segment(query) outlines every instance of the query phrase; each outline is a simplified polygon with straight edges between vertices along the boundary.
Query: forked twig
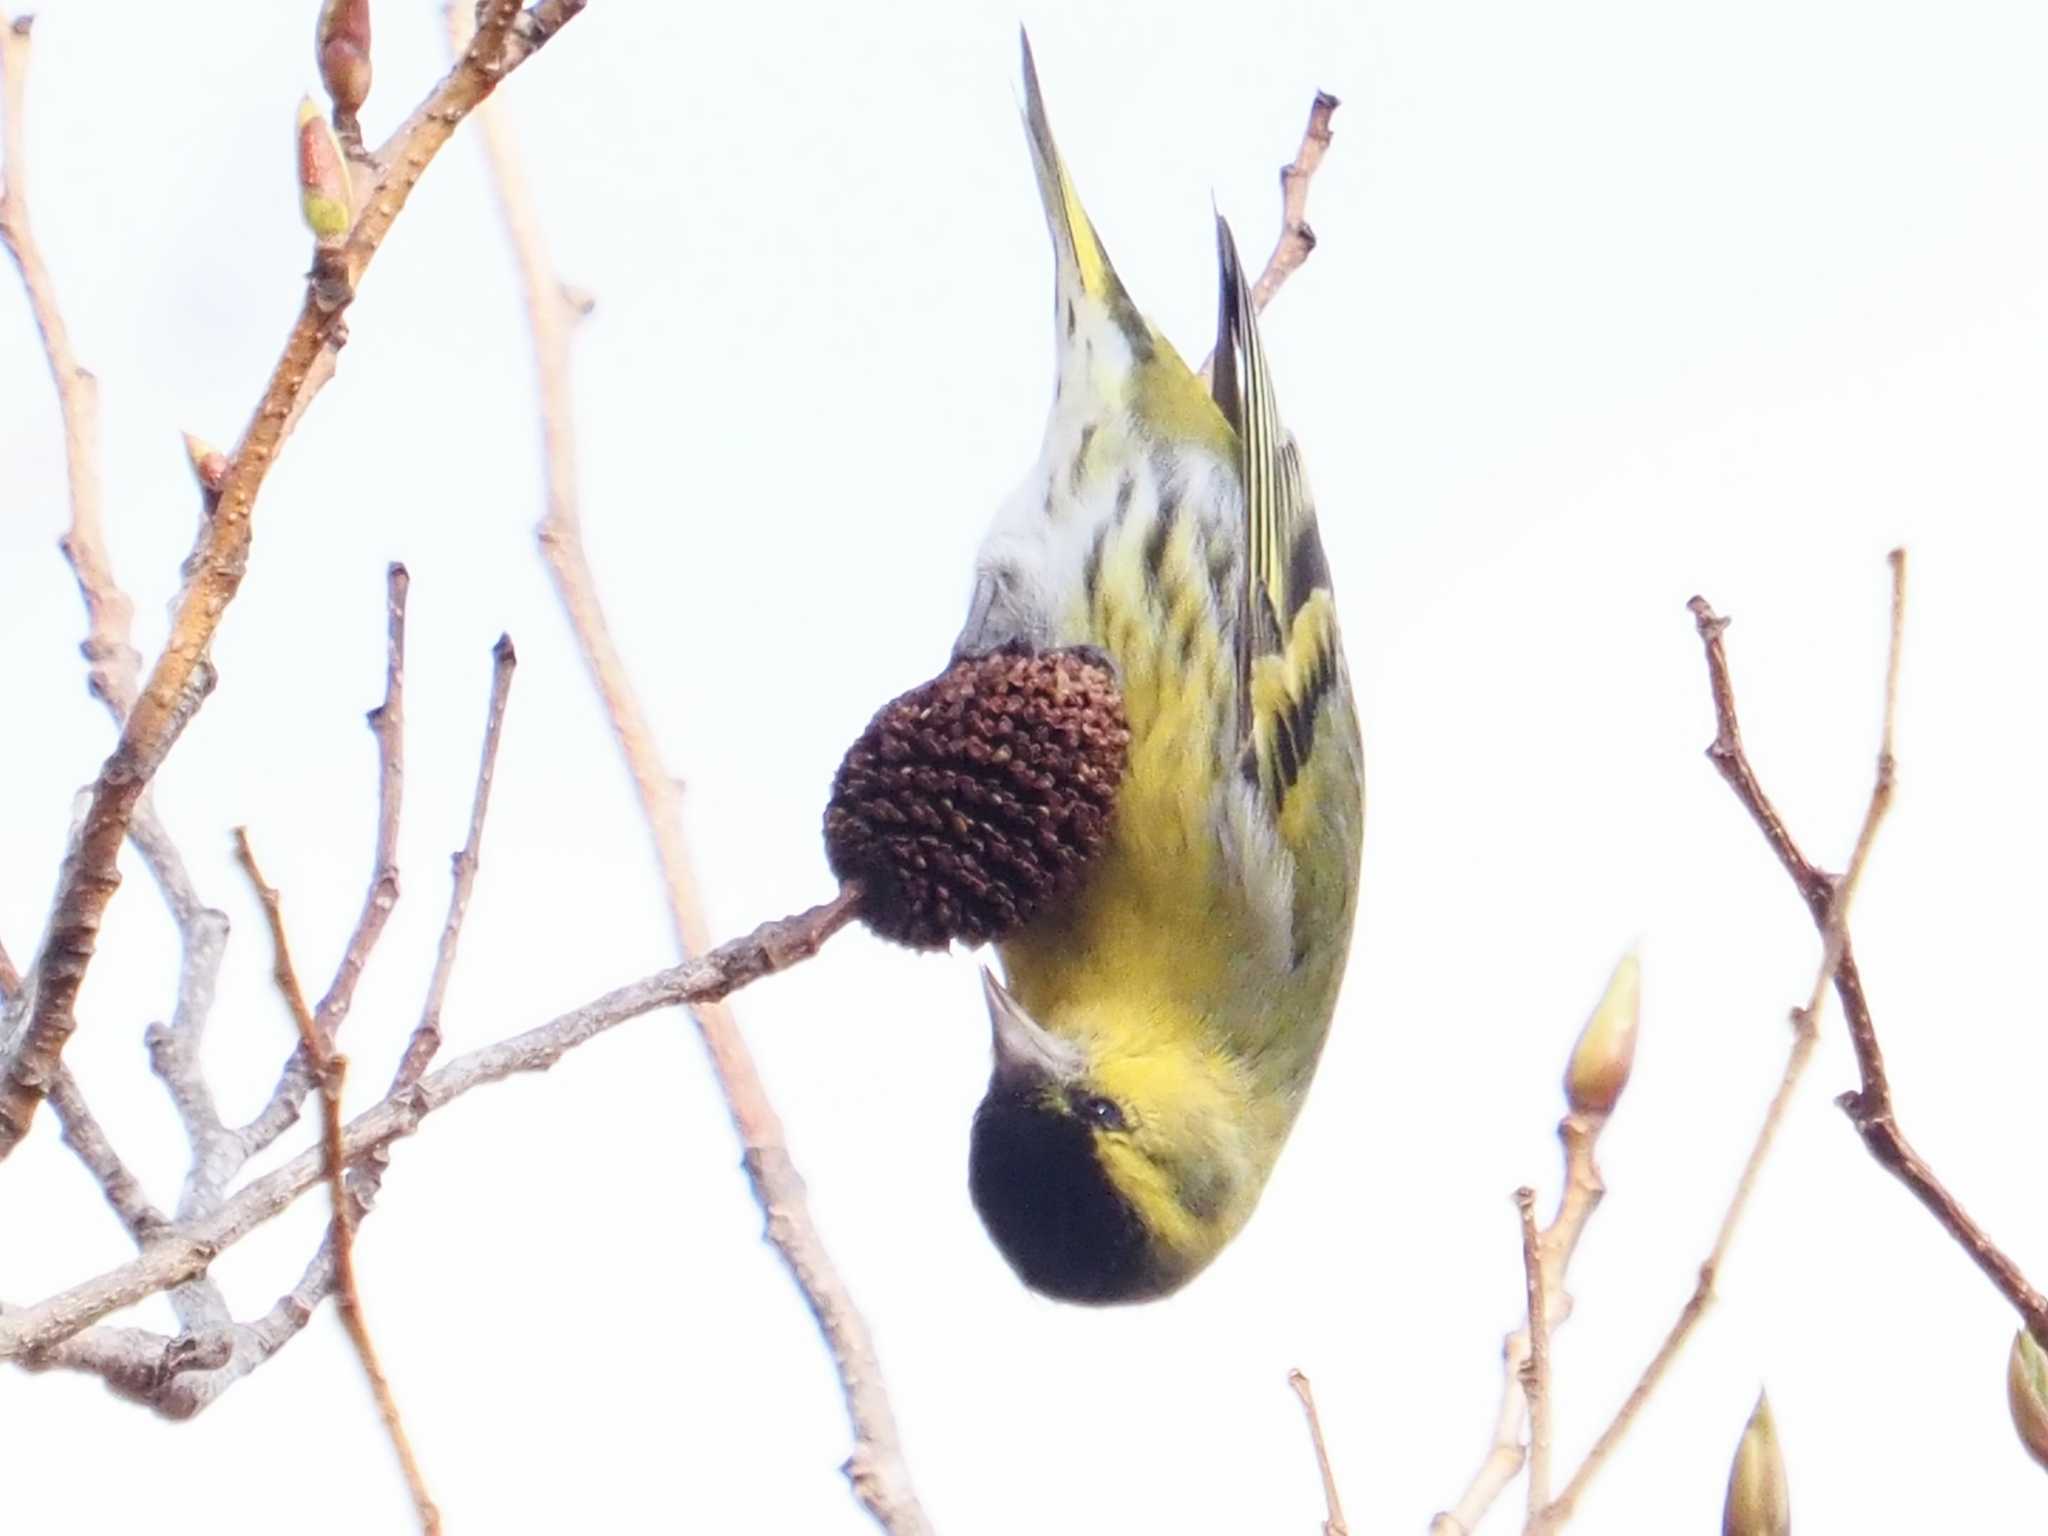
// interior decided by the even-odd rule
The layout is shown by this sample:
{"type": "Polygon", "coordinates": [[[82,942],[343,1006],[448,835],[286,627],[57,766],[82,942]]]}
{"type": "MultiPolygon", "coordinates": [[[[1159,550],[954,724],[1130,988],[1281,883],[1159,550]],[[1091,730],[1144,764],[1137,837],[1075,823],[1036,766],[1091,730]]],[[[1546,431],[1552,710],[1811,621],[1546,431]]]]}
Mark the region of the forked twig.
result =
{"type": "MultiPolygon", "coordinates": [[[[30,219],[25,119],[31,28],[27,17],[0,27],[0,77],[4,77],[4,190],[0,190],[0,237],[19,269],[57,396],[65,448],[70,523],[59,541],[87,612],[87,634],[80,648],[88,663],[88,688],[104,703],[118,729],[124,726],[140,692],[142,658],[132,643],[133,604],[114,577],[105,528],[96,379],[78,360],[30,219]]],[[[223,1161],[234,1154],[197,1066],[198,1042],[211,1002],[226,935],[225,917],[202,903],[146,789],[136,801],[128,834],[169,908],[181,939],[177,1007],[169,1026],[153,1025],[147,1036],[151,1063],[169,1090],[191,1145],[191,1162],[179,1215],[205,1201],[221,1186],[223,1161]]],[[[78,1154],[139,1242],[159,1219],[86,1105],[78,1085],[60,1066],[48,1081],[65,1142],[78,1154]]],[[[215,1330],[229,1320],[226,1302],[210,1279],[181,1287],[172,1299],[180,1324],[187,1330],[215,1330]]],[[[21,980],[0,955],[0,989],[14,996],[21,980]]],[[[211,1351],[175,1351],[166,1338],[162,1361],[196,1361],[211,1351]]],[[[132,1391],[133,1378],[109,1384],[132,1391]]]]}
{"type": "MultiPolygon", "coordinates": [[[[117,857],[148,785],[212,685],[209,644],[247,569],[253,504],[300,408],[331,371],[322,366],[344,342],[343,308],[398,217],[425,167],[467,113],[581,9],[587,0],[539,0],[506,26],[495,53],[469,49],[378,153],[378,171],[332,267],[344,280],[338,300],[330,285],[311,284],[257,409],[233,455],[191,558],[164,648],[127,714],[119,742],[95,781],[78,840],[60,875],[39,958],[33,1006],[7,1061],[0,1063],[0,1159],[19,1145],[53,1079],[75,1025],[76,998],[95,949],[103,915],[118,882],[117,857]]],[[[27,30],[21,23],[6,23],[8,75],[25,55],[27,30]]]]}
{"type": "Polygon", "coordinates": [[[1849,866],[1838,882],[1808,866],[1758,782],[1744,752],[1722,636],[1727,624],[1698,596],[1690,604],[1705,651],[1716,718],[1716,737],[1707,752],[1782,857],[1813,873],[1815,883],[1807,889],[1825,936],[1822,957],[1806,1003],[1792,1012],[1793,1038],[1786,1065],[1693,1291],[1640,1378],[1563,1489],[1533,1529],[1541,1536],[1565,1525],[1590,1482],[1635,1421],[1714,1299],[1714,1286],[1791,1099],[1815,1048],[1820,1010],[1831,984],[1847,999],[1859,986],[1842,987],[1843,979],[1854,975],[1847,931],[1850,904],[1891,799],[1893,776],[1893,730],[1903,633],[1905,564],[1902,551],[1893,551],[1890,632],[1878,769],[1849,866]]]}
{"type": "MultiPolygon", "coordinates": [[[[1994,1285],[2038,1343],[2048,1346],[2048,1300],[1962,1205],[1907,1139],[1892,1105],[1892,1088],[1862,980],[1849,953],[1849,939],[1838,911],[1828,911],[1827,935],[1842,957],[1834,979],[1861,1083],[1835,1100],[1876,1161],[1911,1192],[1994,1285]]],[[[1898,689],[1898,633],[1905,601],[1905,550],[1893,549],[1892,558],[1892,654],[1886,687],[1884,749],[1878,758],[1878,792],[1890,799],[1894,769],[1890,717],[1898,689]]],[[[1779,856],[1812,911],[1821,911],[1807,891],[1816,891],[1827,877],[1809,864],[1787,835],[1779,856]]],[[[1874,823],[1866,816],[1851,871],[1859,869],[1874,823]]]]}
{"type": "MultiPolygon", "coordinates": [[[[1606,1194],[1596,1157],[1599,1139],[1626,1084],[1633,1058],[1639,1011],[1639,963],[1629,954],[1618,965],[1570,1057],[1565,1080],[1567,1113],[1558,1126],[1565,1178],[1551,1222],[1534,1236],[1541,1287],[1542,1330],[1547,1340],[1572,1314],[1574,1303],[1566,1284],[1570,1264],[1585,1228],[1606,1194]]],[[[1491,1506],[1525,1466],[1529,1454],[1522,1435],[1530,1419],[1525,1372],[1533,1358],[1535,1331],[1525,1309],[1525,1323],[1508,1334],[1502,1345],[1503,1377],[1493,1430],[1486,1455],[1454,1507],[1433,1517],[1430,1536],[1470,1536],[1491,1506]]],[[[1523,1250],[1526,1289],[1528,1249],[1523,1250]]]]}
{"type": "MultiPolygon", "coordinates": [[[[344,1126],[343,1157],[351,1165],[393,1140],[411,1134],[427,1117],[475,1089],[524,1073],[548,1070],[569,1052],[632,1019],[666,1007],[702,1005],[813,957],[827,940],[857,916],[859,893],[849,888],[817,908],[769,922],[700,956],[619,988],[523,1033],[471,1051],[429,1072],[413,1087],[385,1099],[344,1126]]],[[[203,1275],[219,1254],[286,1209],[325,1176],[326,1149],[316,1147],[251,1181],[213,1209],[179,1224],[145,1248],[137,1258],[26,1307],[0,1307],[0,1360],[36,1361],[111,1313],[203,1275]]]]}
{"type": "MultiPolygon", "coordinates": [[[[1775,852],[1839,960],[1832,981],[1846,1018],[1861,1085],[1836,1099],[1875,1160],[1903,1184],[1990,1280],[2036,1340],[2048,1347],[2048,1300],[1960,1203],[1908,1141],[1898,1123],[1882,1049],[1846,929],[1842,903],[1833,897],[1834,882],[1802,853],[1750,768],[1733,727],[1733,703],[1721,638],[1726,623],[1697,598],[1694,610],[1707,643],[1719,709],[1724,702],[1730,751],[1715,753],[1716,764],[1775,852]]],[[[1893,568],[1892,649],[1888,665],[1885,739],[1879,756],[1873,804],[1890,799],[1895,775],[1892,728],[1901,660],[1899,644],[1905,595],[1905,553],[1896,549],[1890,556],[1893,568]]],[[[1876,820],[1867,814],[1844,886],[1846,891],[1861,869],[1876,820]]]]}
{"type": "MultiPolygon", "coordinates": [[[[44,1352],[34,1363],[77,1369],[109,1368],[108,1384],[170,1418],[187,1418],[205,1409],[237,1382],[257,1370],[302,1331],[338,1284],[336,1241],[331,1227],[295,1282],[264,1314],[247,1323],[229,1323],[223,1302],[215,1315],[187,1316],[194,1308],[180,1308],[181,1322],[206,1340],[218,1335],[233,1342],[227,1359],[197,1365],[195,1352],[172,1350],[173,1339],[121,1335],[117,1340],[74,1351],[44,1352]],[[177,1363],[176,1371],[149,1376],[152,1361],[161,1358],[177,1363]],[[141,1379],[155,1382],[149,1393],[138,1393],[126,1384],[141,1379]]],[[[502,638],[494,650],[491,698],[467,838],[456,859],[450,906],[423,1012],[386,1098],[415,1084],[438,1044],[438,1008],[445,994],[478,865],[478,850],[514,663],[510,642],[502,638]]],[[[205,1188],[192,1190],[180,1210],[180,1222],[219,1207],[228,1179],[288,1121],[259,1119],[246,1132],[222,1132],[224,1153],[210,1159],[205,1188]]],[[[389,1144],[381,1144],[352,1159],[347,1189],[350,1222],[359,1226],[372,1208],[388,1164],[389,1144]]],[[[152,1036],[153,1055],[181,1100],[206,1089],[195,1058],[187,1049],[167,1054],[182,1036],[173,1031],[152,1036]]],[[[286,1074],[307,1070],[303,1041],[292,1051],[286,1074]]],[[[298,1100],[272,1099],[295,1115],[298,1100]]],[[[203,1279],[177,1293],[212,1285],[203,1279]]]]}

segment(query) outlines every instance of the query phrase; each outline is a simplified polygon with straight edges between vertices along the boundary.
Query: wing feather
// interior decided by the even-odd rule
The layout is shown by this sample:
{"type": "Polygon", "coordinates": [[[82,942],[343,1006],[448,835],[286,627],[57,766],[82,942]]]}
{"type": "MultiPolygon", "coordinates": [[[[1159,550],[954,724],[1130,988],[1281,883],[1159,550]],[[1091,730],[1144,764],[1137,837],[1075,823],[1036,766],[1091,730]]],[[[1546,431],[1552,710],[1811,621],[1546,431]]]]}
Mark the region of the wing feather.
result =
{"type": "Polygon", "coordinates": [[[1240,766],[1285,832],[1287,802],[1314,754],[1319,724],[1342,682],[1342,666],[1329,575],[1296,445],[1281,425],[1249,286],[1227,224],[1219,217],[1220,302],[1213,395],[1239,439],[1245,510],[1245,555],[1237,636],[1240,766]]]}

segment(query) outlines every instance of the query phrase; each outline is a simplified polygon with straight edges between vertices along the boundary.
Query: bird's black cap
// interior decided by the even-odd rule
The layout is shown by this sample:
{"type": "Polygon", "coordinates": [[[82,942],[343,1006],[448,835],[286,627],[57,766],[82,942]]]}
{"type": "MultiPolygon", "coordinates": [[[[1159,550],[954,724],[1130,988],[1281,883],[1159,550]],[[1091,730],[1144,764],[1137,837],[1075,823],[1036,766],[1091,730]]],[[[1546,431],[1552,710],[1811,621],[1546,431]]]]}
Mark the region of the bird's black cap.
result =
{"type": "Polygon", "coordinates": [[[1097,1155],[1088,1124],[1043,1102],[1037,1083],[993,1084],[974,1119],[969,1158],[969,1193],[995,1244],[1027,1287],[1056,1299],[1097,1305],[1153,1299],[1175,1288],[1176,1281],[1136,1212],[1112,1184],[1097,1155]]]}

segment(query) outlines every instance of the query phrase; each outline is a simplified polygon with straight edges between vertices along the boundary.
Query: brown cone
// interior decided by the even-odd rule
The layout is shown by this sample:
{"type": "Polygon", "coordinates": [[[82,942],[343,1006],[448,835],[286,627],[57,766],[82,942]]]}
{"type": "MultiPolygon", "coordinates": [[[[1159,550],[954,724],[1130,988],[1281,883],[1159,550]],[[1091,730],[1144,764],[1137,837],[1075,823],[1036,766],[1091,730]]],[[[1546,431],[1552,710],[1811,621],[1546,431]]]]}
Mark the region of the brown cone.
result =
{"type": "Polygon", "coordinates": [[[828,859],[835,875],[862,887],[862,917],[878,935],[914,948],[939,950],[955,939],[973,946],[1001,937],[1073,891],[1107,833],[1116,791],[1125,770],[1129,735],[1114,674],[1096,654],[1071,650],[1030,653],[1013,649],[965,659],[883,707],[842,760],[823,823],[828,859]]]}

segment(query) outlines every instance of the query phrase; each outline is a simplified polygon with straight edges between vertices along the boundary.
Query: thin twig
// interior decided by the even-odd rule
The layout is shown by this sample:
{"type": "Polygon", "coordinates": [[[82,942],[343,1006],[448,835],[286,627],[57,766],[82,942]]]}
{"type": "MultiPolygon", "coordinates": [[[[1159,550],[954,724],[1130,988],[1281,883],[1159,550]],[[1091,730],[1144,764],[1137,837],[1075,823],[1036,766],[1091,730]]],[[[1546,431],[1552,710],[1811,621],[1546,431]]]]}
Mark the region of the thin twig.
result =
{"type": "MultiPolygon", "coordinates": [[[[332,1035],[323,1028],[306,1002],[291,959],[278,891],[264,880],[244,827],[235,829],[236,856],[262,905],[272,938],[275,979],[297,1026],[303,1050],[315,1065],[323,1106],[323,1173],[331,1194],[330,1243],[337,1308],[357,1353],[412,1495],[423,1531],[432,1536],[440,1531],[440,1515],[427,1487],[367,1323],[353,1261],[353,1223],[343,1146],[342,1096],[348,1060],[333,1049],[332,1035]]],[[[394,616],[402,610],[402,585],[395,590],[394,616]]],[[[392,677],[399,676],[395,638],[392,677]]]]}
{"type": "MultiPolygon", "coordinates": [[[[493,676],[484,735],[466,839],[462,848],[453,856],[450,899],[425,1002],[386,1094],[397,1094],[417,1082],[442,1045],[440,1019],[478,869],[482,834],[517,656],[509,635],[501,635],[493,649],[493,676]]],[[[389,1154],[385,1147],[364,1162],[352,1176],[353,1210],[366,1215],[380,1190],[389,1154]]],[[[310,1280],[326,1258],[326,1272],[332,1274],[332,1255],[317,1255],[307,1274],[310,1280]]]]}
{"type": "MultiPolygon", "coordinates": [[[[5,191],[0,193],[0,236],[20,270],[55,387],[64,434],[70,520],[59,546],[72,569],[87,615],[86,656],[90,691],[108,708],[117,728],[124,726],[140,690],[141,656],[132,643],[133,604],[114,577],[105,528],[96,380],[77,360],[49,273],[32,232],[26,187],[25,104],[31,23],[24,18],[0,31],[0,72],[5,78],[5,191]]],[[[128,834],[169,906],[180,935],[178,1006],[171,1026],[150,1035],[151,1062],[165,1080],[184,1125],[193,1152],[181,1212],[217,1193],[230,1173],[224,1164],[236,1155],[198,1070],[198,1040],[211,1002],[226,935],[226,917],[201,903],[146,790],[136,804],[128,834]]],[[[228,1318],[225,1300],[209,1280],[182,1289],[172,1300],[186,1330],[216,1327],[228,1318]]],[[[64,1137],[115,1200],[107,1166],[93,1160],[107,1144],[74,1115],[63,1119],[64,1137]]],[[[138,1209],[121,1212],[135,1235],[138,1209]]],[[[84,1111],[73,1084],[69,1094],[76,1109],[84,1111]]],[[[51,1078],[52,1093],[63,1079],[51,1078]]]]}
{"type": "Polygon", "coordinates": [[[19,992],[22,982],[20,973],[7,953],[4,943],[0,943],[0,1004],[9,1001],[19,992]]]}
{"type": "Polygon", "coordinates": [[[410,581],[406,566],[394,562],[387,567],[385,692],[381,703],[367,715],[378,753],[378,810],[373,873],[362,907],[329,987],[314,1012],[319,1038],[330,1051],[352,1003],[355,989],[400,895],[396,854],[403,800],[404,770],[404,700],[406,615],[410,581]]]}
{"type": "Polygon", "coordinates": [[[84,645],[92,691],[124,718],[135,698],[141,659],[130,642],[133,606],[114,579],[106,557],[103,491],[99,470],[99,418],[97,380],[79,362],[56,297],[54,281],[33,234],[28,199],[25,112],[32,18],[25,16],[9,23],[0,15],[0,76],[4,76],[4,190],[0,190],[0,238],[20,271],[57,395],[63,432],[71,524],[60,544],[74,570],[88,611],[88,635],[84,645]]]}
{"type": "Polygon", "coordinates": [[[1786,1111],[1816,1045],[1821,1008],[1831,984],[1848,1007],[1852,994],[1862,1006],[1847,934],[1849,907],[1892,795],[1892,740],[1904,616],[1904,555],[1895,551],[1892,561],[1893,595],[1879,767],[1847,872],[1836,882],[1807,862],[1764,793],[1744,752],[1723,640],[1726,624],[1700,596],[1689,602],[1705,652],[1717,729],[1707,755],[1734,789],[1788,869],[1808,872],[1813,883],[1802,884],[1827,939],[1807,1003],[1792,1012],[1793,1038],[1786,1065],[1694,1289],[1639,1380],[1536,1528],[1540,1536],[1566,1524],[1588,1484],[1623,1438],[1712,1303],[1715,1284],[1786,1111]]]}
{"type": "MultiPolygon", "coordinates": [[[[1307,202],[1310,186],[1332,141],[1331,117],[1341,103],[1334,95],[1317,91],[1294,159],[1280,169],[1282,200],[1281,229],[1267,263],[1251,289],[1255,312],[1262,313],[1290,276],[1304,264],[1317,245],[1317,237],[1307,221],[1307,202]]],[[[1205,359],[1199,372],[1205,380],[1213,376],[1214,352],[1205,359]]]]}
{"type": "Polygon", "coordinates": [[[1550,1339],[1546,1313],[1546,1294],[1539,1234],[1535,1218],[1535,1190],[1524,1185],[1515,1192],[1524,1265],[1529,1348],[1521,1373],[1530,1428],[1528,1455],[1528,1520],[1534,1523],[1549,1501],[1551,1433],[1550,1418],[1550,1339]]]}
{"type": "Polygon", "coordinates": [[[467,834],[463,847],[453,856],[450,901],[423,1010],[392,1082],[393,1092],[416,1082],[438,1051],[441,1043],[440,1019],[466,913],[478,871],[480,845],[509,694],[517,658],[509,635],[502,635],[494,648],[493,678],[482,749],[467,834]]]}
{"type": "MultiPolygon", "coordinates": [[[[678,784],[665,767],[608,626],[581,538],[569,342],[581,310],[553,270],[539,217],[506,122],[487,106],[483,113],[485,150],[524,290],[534,344],[545,457],[547,511],[538,531],[541,549],[629,768],[660,860],[678,947],[684,955],[703,953],[711,936],[682,825],[678,784]]],[[[836,1365],[855,1443],[845,1468],[856,1495],[877,1523],[894,1536],[919,1536],[930,1528],[912,1486],[874,1343],[812,1220],[802,1179],[790,1158],[783,1129],[731,1012],[714,1002],[692,1011],[744,1150],[743,1163],[766,1219],[767,1234],[805,1297],[836,1365]]],[[[459,49],[469,23],[466,0],[451,0],[447,10],[452,40],[459,49]]]]}
{"type": "Polygon", "coordinates": [[[294,1021],[303,1050],[316,1062],[325,1061],[330,1054],[306,1001],[290,954],[278,891],[266,882],[256,861],[246,828],[237,826],[233,833],[236,857],[263,909],[273,945],[273,979],[294,1021]]]}
{"type": "Polygon", "coordinates": [[[136,1176],[113,1146],[103,1127],[90,1109],[68,1068],[60,1068],[49,1095],[65,1141],[99,1184],[107,1202],[140,1246],[161,1233],[170,1224],[164,1213],[148,1200],[136,1176]]]}
{"type": "MultiPolygon", "coordinates": [[[[1715,763],[1762,831],[1840,960],[1832,982],[1842,1004],[1861,1084],[1836,1099],[1875,1160],[1906,1187],[1990,1280],[2036,1340],[2048,1347],[2048,1299],[1970,1215],[1908,1141],[1898,1123],[1882,1049],[1847,934],[1843,902],[1833,899],[1834,881],[1804,856],[1755,778],[1733,729],[1732,694],[1721,636],[1726,624],[1699,598],[1693,606],[1704,638],[1729,751],[1716,751],[1715,763]]],[[[1895,778],[1893,723],[1897,695],[1906,582],[1905,551],[1891,552],[1893,578],[1891,605],[1892,644],[1887,670],[1884,731],[1872,797],[1874,810],[1889,802],[1895,778]]],[[[1845,895],[1860,873],[1876,819],[1866,814],[1850,869],[1841,882],[1845,895]]]]}
{"type": "MultiPolygon", "coordinates": [[[[344,343],[343,311],[429,162],[463,119],[496,85],[584,7],[586,0],[540,0],[511,24],[496,55],[468,50],[379,152],[379,173],[333,266],[344,280],[338,298],[331,283],[309,284],[301,309],[193,550],[166,642],[94,786],[76,850],[65,862],[39,954],[33,1008],[0,1078],[0,1159],[10,1154],[26,1134],[73,1031],[77,996],[96,946],[102,916],[118,883],[117,857],[141,796],[212,685],[209,644],[247,569],[253,505],[301,403],[324,382],[323,357],[344,343]]],[[[27,34],[18,24],[7,27],[9,58],[27,34]]]]}
{"type": "MultiPolygon", "coordinates": [[[[399,1094],[391,1095],[343,1127],[343,1161],[352,1165],[377,1147],[412,1133],[427,1116],[477,1088],[523,1073],[548,1071],[568,1052],[632,1019],[671,1006],[701,1006],[815,956],[827,940],[856,917],[860,894],[849,887],[821,906],[758,926],[753,932],[685,962],[628,984],[533,1029],[456,1057],[399,1094]]],[[[283,1211],[325,1176],[326,1149],[313,1148],[240,1188],[216,1209],[175,1227],[129,1262],[36,1303],[0,1314],[0,1360],[15,1360],[49,1349],[113,1312],[203,1274],[219,1254],[283,1211]]]]}
{"type": "MultiPolygon", "coordinates": [[[[337,1290],[337,1246],[330,1228],[294,1285],[266,1313],[248,1324],[227,1323],[223,1307],[220,1321],[235,1345],[228,1360],[214,1368],[185,1370],[162,1381],[148,1404],[169,1418],[188,1418],[203,1410],[239,1381],[263,1365],[308,1324],[320,1304],[337,1290]]],[[[455,861],[455,888],[421,1027],[436,1018],[452,969],[459,928],[475,878],[479,842],[514,660],[508,639],[501,637],[495,649],[491,701],[467,841],[455,861]]],[[[380,1189],[389,1156],[389,1145],[375,1148],[351,1167],[347,1186],[349,1219],[354,1228],[367,1216],[380,1189]]],[[[416,1082],[438,1044],[438,1029],[429,1037],[417,1026],[387,1097],[416,1082]]],[[[251,1154],[253,1141],[273,1139],[287,1122],[275,1117],[269,1125],[259,1121],[248,1140],[234,1139],[232,1163],[237,1171],[251,1154]]],[[[304,1054],[295,1048],[281,1089],[296,1080],[293,1073],[304,1070],[304,1054]]],[[[274,1097],[273,1104],[296,1113],[296,1098],[274,1097]]]]}
{"type": "Polygon", "coordinates": [[[1340,102],[1336,97],[1320,90],[1315,95],[1296,157],[1280,171],[1282,198],[1282,226],[1273,251],[1252,290],[1253,303],[1261,312],[1288,278],[1303,265],[1316,246],[1316,236],[1307,221],[1307,199],[1311,183],[1332,141],[1331,119],[1340,102]]]}
{"type": "MultiPolygon", "coordinates": [[[[1538,1234],[1540,1269],[1543,1278],[1546,1331],[1553,1335],[1573,1311],[1573,1299],[1566,1286],[1569,1265],[1586,1225],[1604,1197],[1605,1186],[1596,1161],[1597,1142],[1608,1116],[1571,1112],[1558,1125],[1565,1170],[1564,1185],[1551,1223],[1538,1234]]],[[[1488,1452],[1455,1506],[1433,1517],[1429,1536],[1470,1536],[1493,1503],[1521,1471],[1528,1457],[1522,1434],[1527,1418],[1527,1396],[1522,1373],[1531,1356],[1532,1336],[1526,1323],[1509,1334],[1503,1343],[1503,1381],[1488,1452]]]]}
{"type": "MultiPolygon", "coordinates": [[[[398,900],[400,889],[396,856],[403,800],[405,636],[409,575],[402,563],[387,566],[385,691],[382,702],[367,715],[378,753],[378,811],[372,874],[360,912],[329,986],[313,1014],[316,1026],[311,1037],[331,1049],[352,1002],[357,984],[398,900]]],[[[303,1040],[288,1059],[269,1100],[255,1118],[239,1132],[248,1153],[261,1152],[297,1120],[305,1098],[318,1079],[318,1054],[303,1040]]]]}
{"type": "Polygon", "coordinates": [[[1302,1403],[1309,1429],[1326,1502],[1326,1518],[1323,1525],[1323,1536],[1348,1536],[1348,1531],[1309,1378],[1299,1369],[1289,1371],[1288,1383],[1302,1403]]]}

